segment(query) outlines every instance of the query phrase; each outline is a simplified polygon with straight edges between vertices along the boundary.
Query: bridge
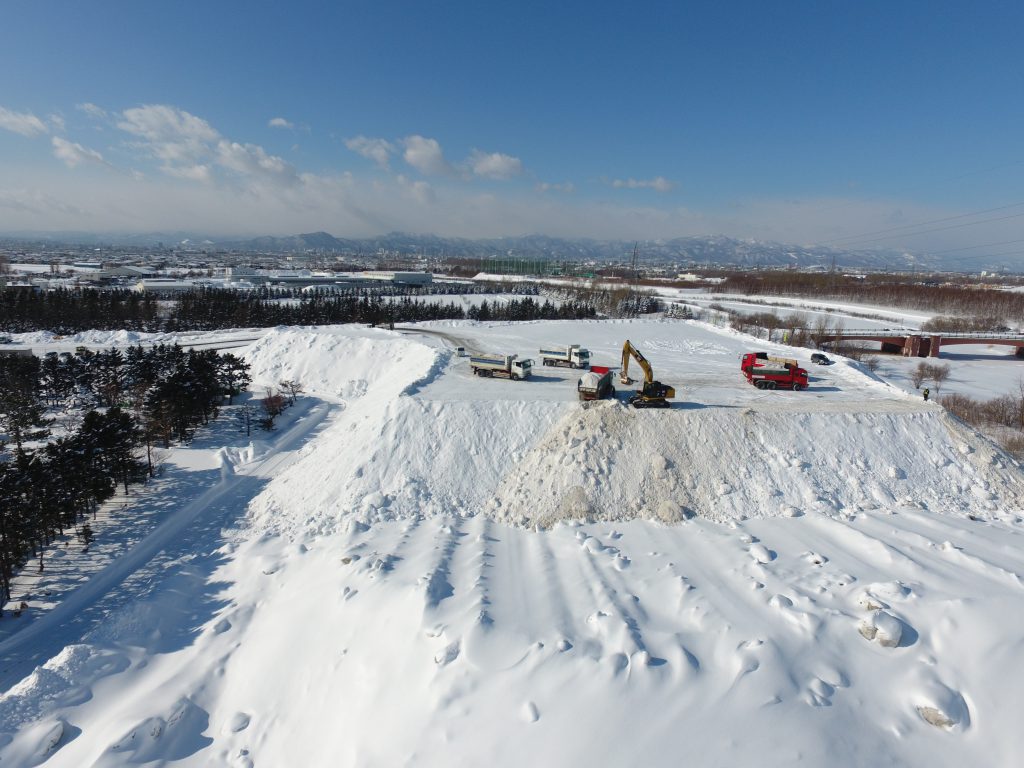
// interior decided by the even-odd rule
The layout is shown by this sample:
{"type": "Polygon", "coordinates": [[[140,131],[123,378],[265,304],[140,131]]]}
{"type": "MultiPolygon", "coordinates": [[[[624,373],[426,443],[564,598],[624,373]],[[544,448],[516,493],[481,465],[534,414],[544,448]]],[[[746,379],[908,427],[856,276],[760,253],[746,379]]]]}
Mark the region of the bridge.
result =
{"type": "Polygon", "coordinates": [[[1015,347],[1015,356],[1024,359],[1024,334],[1018,333],[983,332],[955,333],[930,333],[905,329],[894,330],[886,329],[849,329],[841,333],[819,336],[819,344],[835,344],[840,341],[875,341],[881,345],[881,351],[911,357],[939,357],[941,347],[955,345],[1003,345],[1015,347]]]}

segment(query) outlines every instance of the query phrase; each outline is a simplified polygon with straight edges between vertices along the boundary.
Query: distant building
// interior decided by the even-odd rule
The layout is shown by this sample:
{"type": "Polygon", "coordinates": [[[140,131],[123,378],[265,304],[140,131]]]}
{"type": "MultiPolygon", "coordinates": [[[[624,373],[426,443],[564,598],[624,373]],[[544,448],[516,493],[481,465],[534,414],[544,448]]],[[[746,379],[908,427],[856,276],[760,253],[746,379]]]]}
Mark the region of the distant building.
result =
{"type": "Polygon", "coordinates": [[[177,294],[193,290],[197,287],[193,281],[185,280],[179,280],[171,278],[146,278],[138,281],[134,286],[134,290],[144,293],[151,293],[161,295],[177,294]]]}
{"type": "Polygon", "coordinates": [[[428,285],[432,284],[433,276],[430,272],[405,272],[383,271],[366,271],[355,275],[369,280],[388,281],[398,285],[428,285]]]}
{"type": "Polygon", "coordinates": [[[121,278],[136,279],[140,279],[152,277],[158,273],[154,270],[149,268],[130,265],[106,265],[100,271],[98,276],[102,279],[117,279],[121,278]]]}

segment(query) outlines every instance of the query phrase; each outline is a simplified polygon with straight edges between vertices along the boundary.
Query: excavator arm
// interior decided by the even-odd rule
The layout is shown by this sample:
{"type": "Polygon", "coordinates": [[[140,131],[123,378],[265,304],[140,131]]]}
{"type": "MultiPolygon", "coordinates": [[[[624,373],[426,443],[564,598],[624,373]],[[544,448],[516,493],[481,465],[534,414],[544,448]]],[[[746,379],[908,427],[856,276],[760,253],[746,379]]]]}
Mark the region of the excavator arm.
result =
{"type": "Polygon", "coordinates": [[[675,388],[654,380],[653,371],[651,366],[642,353],[627,340],[623,347],[620,380],[623,384],[629,384],[633,382],[628,373],[630,358],[634,359],[644,372],[644,381],[641,388],[634,393],[628,400],[629,404],[637,408],[670,408],[667,398],[675,398],[675,388]]]}
{"type": "Polygon", "coordinates": [[[628,370],[631,356],[635,360],[644,372],[644,382],[649,383],[653,381],[653,371],[650,364],[639,350],[633,346],[629,340],[626,340],[623,347],[620,380],[622,384],[629,384],[634,381],[628,376],[628,370]]]}

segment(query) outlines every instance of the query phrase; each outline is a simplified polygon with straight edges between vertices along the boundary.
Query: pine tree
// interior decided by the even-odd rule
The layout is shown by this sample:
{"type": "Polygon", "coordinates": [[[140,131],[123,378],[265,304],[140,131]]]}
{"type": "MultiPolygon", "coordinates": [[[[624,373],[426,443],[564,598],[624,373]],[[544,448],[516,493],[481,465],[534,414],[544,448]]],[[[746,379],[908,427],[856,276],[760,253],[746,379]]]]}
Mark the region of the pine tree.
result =
{"type": "Polygon", "coordinates": [[[49,434],[39,388],[40,360],[34,356],[0,356],[0,426],[15,443],[17,456],[24,455],[26,442],[43,439],[49,434]]]}

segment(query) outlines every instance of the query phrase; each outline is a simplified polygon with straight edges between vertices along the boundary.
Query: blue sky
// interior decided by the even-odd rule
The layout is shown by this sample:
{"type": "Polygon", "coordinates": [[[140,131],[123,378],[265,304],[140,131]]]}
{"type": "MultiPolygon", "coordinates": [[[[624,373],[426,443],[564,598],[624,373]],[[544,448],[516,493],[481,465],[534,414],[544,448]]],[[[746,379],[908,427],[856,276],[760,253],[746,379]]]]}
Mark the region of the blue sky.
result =
{"type": "MultiPolygon", "coordinates": [[[[397,230],[476,237],[532,233],[633,239],[713,233],[796,242],[859,243],[877,231],[1023,202],[1024,61],[1019,40],[1024,14],[1020,3],[872,2],[847,3],[351,2],[73,2],[5,3],[0,54],[0,230],[186,230],[223,234],[283,234],[320,229],[351,237],[397,230]]],[[[977,224],[983,216],[955,221],[957,228],[919,235],[910,226],[871,245],[936,250],[1024,237],[1024,216],[977,224]]]]}

